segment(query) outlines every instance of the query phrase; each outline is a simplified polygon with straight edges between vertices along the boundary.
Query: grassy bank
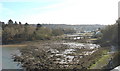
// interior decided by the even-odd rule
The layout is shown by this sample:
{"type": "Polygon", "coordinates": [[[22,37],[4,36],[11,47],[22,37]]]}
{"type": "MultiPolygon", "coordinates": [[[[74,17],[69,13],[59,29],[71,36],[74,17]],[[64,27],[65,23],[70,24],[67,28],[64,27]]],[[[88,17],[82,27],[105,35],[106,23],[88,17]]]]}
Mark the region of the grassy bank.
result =
{"type": "Polygon", "coordinates": [[[106,49],[104,50],[103,50],[101,58],[98,59],[95,63],[96,64],[92,64],[90,67],[90,69],[101,69],[108,64],[110,60],[112,57],[112,55],[107,52],[110,51],[106,49]]]}
{"type": "Polygon", "coordinates": [[[90,67],[90,69],[101,69],[101,68],[109,63],[110,55],[103,55],[97,62],[90,67]]]}

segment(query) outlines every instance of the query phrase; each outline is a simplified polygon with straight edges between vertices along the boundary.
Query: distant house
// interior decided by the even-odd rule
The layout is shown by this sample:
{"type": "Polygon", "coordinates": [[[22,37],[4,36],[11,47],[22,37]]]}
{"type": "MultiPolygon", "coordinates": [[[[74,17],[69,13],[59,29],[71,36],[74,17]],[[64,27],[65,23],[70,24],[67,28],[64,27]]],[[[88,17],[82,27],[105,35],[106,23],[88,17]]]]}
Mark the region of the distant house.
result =
{"type": "Polygon", "coordinates": [[[96,31],[94,35],[94,37],[100,37],[102,35],[101,31],[96,31]]]}

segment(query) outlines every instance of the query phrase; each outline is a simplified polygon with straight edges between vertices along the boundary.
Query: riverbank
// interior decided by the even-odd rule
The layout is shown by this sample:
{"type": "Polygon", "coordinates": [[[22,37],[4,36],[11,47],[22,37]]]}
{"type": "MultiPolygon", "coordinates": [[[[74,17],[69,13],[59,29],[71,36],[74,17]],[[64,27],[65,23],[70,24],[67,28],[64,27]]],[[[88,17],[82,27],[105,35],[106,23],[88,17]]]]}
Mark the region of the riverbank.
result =
{"type": "MultiPolygon", "coordinates": [[[[4,44],[0,45],[0,46],[5,47],[20,47],[33,46],[37,46],[38,44],[38,46],[45,43],[56,42],[61,42],[61,41],[62,40],[56,40],[58,41],[54,40],[37,40],[35,41],[24,41],[20,43],[8,44],[4,44]]],[[[63,42],[64,42],[66,41],[62,41],[63,42]]]]}
{"type": "Polygon", "coordinates": [[[1,45],[2,47],[26,47],[26,46],[31,46],[32,45],[36,46],[37,45],[39,46],[40,44],[44,44],[44,43],[51,43],[51,42],[62,42],[63,43],[63,42],[76,42],[76,43],[93,43],[93,41],[96,41],[97,39],[84,39],[84,40],[61,40],[61,39],[53,39],[53,40],[34,40],[34,41],[24,41],[19,43],[3,44],[1,45]],[[39,44],[39,45],[38,44],[39,44]]]}
{"type": "MultiPolygon", "coordinates": [[[[88,43],[82,43],[69,41],[59,40],[55,41],[57,40],[52,40],[44,41],[40,40],[42,41],[30,41],[24,42],[19,44],[3,45],[3,47],[24,47],[26,48],[21,48],[19,49],[22,55],[20,56],[13,56],[14,61],[17,62],[21,62],[22,66],[22,67],[26,68],[30,68],[32,69],[36,68],[39,69],[41,67],[41,69],[45,67],[46,69],[46,67],[52,69],[50,68],[65,69],[72,69],[76,68],[81,69],[83,68],[88,69],[98,69],[99,67],[99,66],[103,66],[106,64],[105,61],[106,60],[108,60],[109,56],[105,54],[109,51],[105,51],[110,48],[108,47],[104,47],[104,48],[97,45],[98,44],[88,43]],[[43,67],[39,66],[39,64],[43,66],[43,67]],[[32,67],[30,66],[31,64],[32,66],[32,67]],[[26,63],[27,61],[27,65],[26,63]],[[101,63],[102,61],[102,65],[101,63]],[[96,67],[97,65],[98,67],[96,67]],[[46,61],[48,62],[45,62],[46,61]],[[57,66],[54,66],[55,65],[57,66]]],[[[101,68],[103,67],[100,67],[101,68]]]]}
{"type": "Polygon", "coordinates": [[[102,57],[98,59],[99,60],[94,63],[96,64],[91,65],[90,69],[111,69],[111,70],[115,68],[116,66],[120,65],[120,63],[118,62],[120,58],[120,56],[119,58],[120,54],[118,50],[115,49],[118,47],[113,46],[109,46],[108,48],[107,46],[107,51],[105,51],[103,56],[102,57]]]}
{"type": "Polygon", "coordinates": [[[101,69],[108,64],[110,60],[112,57],[112,55],[108,54],[108,51],[104,50],[103,52],[104,54],[100,57],[102,58],[97,59],[99,60],[94,63],[96,64],[91,65],[90,69],[101,69]]]}
{"type": "Polygon", "coordinates": [[[0,45],[3,47],[24,47],[28,45],[25,44],[11,44],[7,45],[0,45]]]}
{"type": "Polygon", "coordinates": [[[38,68],[42,69],[46,68],[51,69],[75,69],[73,68],[82,69],[86,69],[92,65],[95,61],[99,59],[99,58],[102,54],[102,51],[105,49],[100,48],[100,46],[95,44],[89,43],[85,43],[69,42],[61,41],[57,42],[59,41],[50,42],[46,41],[48,42],[45,42],[41,44],[42,43],[40,42],[38,42],[30,46],[30,44],[28,47],[20,49],[20,52],[23,54],[20,56],[12,56],[14,57],[14,61],[16,62],[20,62],[22,63],[22,67],[24,67],[30,69],[40,69],[38,68]],[[37,43],[41,43],[39,44],[37,43]],[[97,58],[94,58],[95,57],[97,58]]]}

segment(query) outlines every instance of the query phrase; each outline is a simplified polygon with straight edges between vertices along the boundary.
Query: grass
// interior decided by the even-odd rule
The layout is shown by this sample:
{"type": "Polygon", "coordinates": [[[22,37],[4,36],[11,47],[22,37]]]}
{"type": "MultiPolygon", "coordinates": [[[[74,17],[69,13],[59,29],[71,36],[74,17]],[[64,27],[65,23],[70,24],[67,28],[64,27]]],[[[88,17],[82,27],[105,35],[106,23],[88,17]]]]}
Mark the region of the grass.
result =
{"type": "Polygon", "coordinates": [[[111,55],[110,54],[106,54],[107,52],[107,50],[104,50],[103,53],[102,57],[94,64],[90,66],[90,69],[99,69],[108,64],[109,60],[111,57],[111,55]]]}

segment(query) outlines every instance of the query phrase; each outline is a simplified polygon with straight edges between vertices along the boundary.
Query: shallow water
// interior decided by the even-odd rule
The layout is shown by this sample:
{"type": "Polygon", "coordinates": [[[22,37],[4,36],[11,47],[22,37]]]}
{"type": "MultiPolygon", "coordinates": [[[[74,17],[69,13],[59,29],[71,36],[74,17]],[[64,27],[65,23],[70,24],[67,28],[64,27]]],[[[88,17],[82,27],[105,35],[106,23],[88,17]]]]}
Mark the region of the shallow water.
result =
{"type": "Polygon", "coordinates": [[[12,55],[13,54],[20,54],[20,53],[17,47],[3,47],[2,50],[2,69],[21,69],[20,66],[20,64],[19,66],[17,62],[13,62],[12,55]]]}

